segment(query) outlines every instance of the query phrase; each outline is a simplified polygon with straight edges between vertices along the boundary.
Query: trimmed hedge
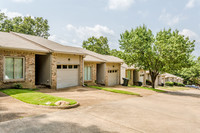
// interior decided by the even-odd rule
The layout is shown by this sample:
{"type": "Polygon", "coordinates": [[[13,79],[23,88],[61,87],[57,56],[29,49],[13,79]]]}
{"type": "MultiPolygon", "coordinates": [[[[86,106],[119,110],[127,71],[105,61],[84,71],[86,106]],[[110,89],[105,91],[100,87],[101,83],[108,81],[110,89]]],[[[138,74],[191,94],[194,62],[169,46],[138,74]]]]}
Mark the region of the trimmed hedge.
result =
{"type": "Polygon", "coordinates": [[[172,82],[166,82],[165,85],[168,86],[173,86],[175,84],[172,82]]]}
{"type": "Polygon", "coordinates": [[[179,82],[177,86],[185,87],[185,84],[180,83],[179,82]]]}

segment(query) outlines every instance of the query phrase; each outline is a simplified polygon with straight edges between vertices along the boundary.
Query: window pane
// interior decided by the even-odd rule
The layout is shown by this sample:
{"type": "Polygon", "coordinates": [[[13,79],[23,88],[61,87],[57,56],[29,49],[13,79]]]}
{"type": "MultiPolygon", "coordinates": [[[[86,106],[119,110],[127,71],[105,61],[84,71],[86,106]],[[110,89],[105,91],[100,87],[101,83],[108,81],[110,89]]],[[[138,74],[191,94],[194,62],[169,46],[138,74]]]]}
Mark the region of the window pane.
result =
{"type": "Polygon", "coordinates": [[[87,80],[87,76],[88,74],[87,70],[87,66],[85,66],[84,69],[84,80],[87,80]]]}
{"type": "Polygon", "coordinates": [[[14,67],[12,66],[14,66],[13,62],[13,58],[5,58],[6,62],[5,63],[5,79],[13,79],[14,77],[14,67]]]}
{"type": "Polygon", "coordinates": [[[57,65],[57,69],[61,69],[61,65],[57,65]]]}
{"type": "Polygon", "coordinates": [[[68,68],[71,69],[72,69],[72,65],[68,65],[68,68]]]}
{"type": "Polygon", "coordinates": [[[67,65],[63,65],[63,69],[67,69],[67,65]]]}
{"type": "Polygon", "coordinates": [[[23,77],[23,59],[21,58],[15,58],[14,61],[14,75],[15,77],[13,78],[18,79],[22,79],[23,77]]]}
{"type": "Polygon", "coordinates": [[[77,69],[78,67],[78,65],[74,65],[74,69],[77,69]]]}
{"type": "Polygon", "coordinates": [[[91,67],[88,67],[88,80],[91,80],[91,67]]]}

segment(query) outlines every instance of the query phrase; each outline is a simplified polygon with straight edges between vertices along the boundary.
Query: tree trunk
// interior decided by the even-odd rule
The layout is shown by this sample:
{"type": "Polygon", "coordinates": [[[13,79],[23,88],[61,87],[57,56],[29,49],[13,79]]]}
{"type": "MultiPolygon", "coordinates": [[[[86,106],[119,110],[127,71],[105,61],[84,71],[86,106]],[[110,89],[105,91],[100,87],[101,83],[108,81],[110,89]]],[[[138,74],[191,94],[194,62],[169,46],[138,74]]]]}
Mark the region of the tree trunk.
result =
{"type": "Polygon", "coordinates": [[[156,72],[149,71],[151,76],[152,84],[152,88],[156,89],[155,88],[155,83],[158,73],[156,72]]]}

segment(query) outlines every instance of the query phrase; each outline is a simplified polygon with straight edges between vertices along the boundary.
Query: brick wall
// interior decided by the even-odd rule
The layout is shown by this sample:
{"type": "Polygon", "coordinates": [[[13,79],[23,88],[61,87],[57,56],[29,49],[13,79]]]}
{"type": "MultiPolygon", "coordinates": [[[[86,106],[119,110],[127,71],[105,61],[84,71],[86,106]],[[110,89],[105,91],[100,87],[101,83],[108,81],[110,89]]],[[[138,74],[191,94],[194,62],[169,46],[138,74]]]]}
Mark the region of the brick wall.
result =
{"type": "Polygon", "coordinates": [[[91,73],[92,71],[91,79],[93,80],[89,81],[84,81],[85,84],[90,85],[96,85],[96,66],[97,68],[96,63],[90,62],[86,62],[85,61],[84,66],[90,66],[91,68],[91,73]]]}
{"type": "Polygon", "coordinates": [[[21,83],[22,84],[24,88],[35,88],[35,54],[31,52],[14,51],[6,50],[0,50],[0,88],[9,88],[13,87],[13,85],[17,83],[21,83]],[[4,56],[19,57],[24,57],[25,61],[24,60],[25,64],[25,69],[24,80],[22,81],[12,81],[12,82],[10,81],[4,82],[4,56]]]}

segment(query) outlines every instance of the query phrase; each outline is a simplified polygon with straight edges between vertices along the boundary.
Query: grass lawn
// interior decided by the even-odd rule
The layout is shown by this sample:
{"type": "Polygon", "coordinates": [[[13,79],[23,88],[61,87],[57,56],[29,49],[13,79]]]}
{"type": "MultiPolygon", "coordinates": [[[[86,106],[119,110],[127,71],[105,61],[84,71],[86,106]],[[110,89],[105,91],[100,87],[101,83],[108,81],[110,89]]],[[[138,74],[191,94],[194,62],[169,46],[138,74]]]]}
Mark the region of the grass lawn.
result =
{"type": "Polygon", "coordinates": [[[164,87],[158,87],[161,89],[172,91],[186,90],[192,89],[194,88],[184,87],[180,87],[176,86],[170,87],[171,86],[168,86],[164,87]]]}
{"type": "Polygon", "coordinates": [[[140,94],[127,91],[120,90],[108,88],[101,87],[95,86],[89,86],[89,87],[97,89],[111,92],[124,94],[133,95],[140,96],[140,94]]]}
{"type": "Polygon", "coordinates": [[[131,87],[145,89],[150,90],[158,92],[166,92],[166,91],[158,89],[151,88],[139,86],[128,85],[131,87]]]}
{"type": "Polygon", "coordinates": [[[58,97],[42,93],[27,89],[3,89],[5,90],[0,90],[2,92],[12,97],[22,101],[26,103],[38,105],[55,106],[57,106],[54,103],[61,100],[64,101],[66,101],[70,103],[70,105],[72,105],[78,103],[74,100],[58,97]],[[46,104],[47,102],[51,102],[51,104],[49,105],[46,104]]]}

